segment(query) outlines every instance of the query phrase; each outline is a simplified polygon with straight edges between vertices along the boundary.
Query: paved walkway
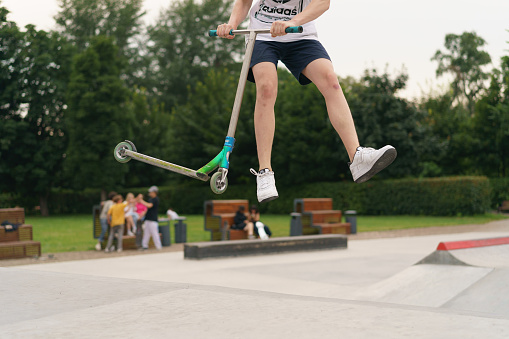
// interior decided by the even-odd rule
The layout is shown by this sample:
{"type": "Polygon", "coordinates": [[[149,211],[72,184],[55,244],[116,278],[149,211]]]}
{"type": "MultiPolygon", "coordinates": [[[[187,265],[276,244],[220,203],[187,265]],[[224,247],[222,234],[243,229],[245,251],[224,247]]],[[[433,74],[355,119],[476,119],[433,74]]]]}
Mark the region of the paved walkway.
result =
{"type": "MultiPolygon", "coordinates": [[[[361,234],[349,237],[348,249],[196,261],[183,259],[183,251],[174,251],[113,255],[94,259],[78,260],[47,259],[45,264],[34,263],[0,268],[0,300],[9,317],[0,317],[0,338],[85,338],[101,336],[139,338],[406,338],[509,338],[509,315],[505,308],[492,310],[485,302],[496,295],[506,297],[509,291],[492,291],[476,288],[478,295],[469,296],[470,300],[478,298],[479,302],[462,303],[461,289],[454,292],[459,299],[439,300],[430,306],[423,305],[423,299],[387,301],[381,300],[376,288],[385,286],[397,291],[399,284],[408,291],[408,280],[398,278],[412,276],[415,282],[415,263],[434,251],[439,242],[509,236],[509,219],[482,225],[452,227],[453,233],[441,234],[445,228],[420,230],[429,234],[411,235],[401,231],[370,236],[361,234]]],[[[420,286],[428,286],[425,279],[433,279],[443,286],[448,284],[448,279],[435,279],[442,274],[459,269],[446,270],[430,265],[425,267],[426,273],[419,276],[420,286]]],[[[481,286],[485,279],[478,269],[468,271],[459,270],[457,274],[468,278],[471,284],[460,278],[466,286],[481,286]]],[[[500,275],[490,279],[505,280],[508,275],[500,275]]],[[[411,291],[412,296],[421,292],[416,289],[411,291]]]]}

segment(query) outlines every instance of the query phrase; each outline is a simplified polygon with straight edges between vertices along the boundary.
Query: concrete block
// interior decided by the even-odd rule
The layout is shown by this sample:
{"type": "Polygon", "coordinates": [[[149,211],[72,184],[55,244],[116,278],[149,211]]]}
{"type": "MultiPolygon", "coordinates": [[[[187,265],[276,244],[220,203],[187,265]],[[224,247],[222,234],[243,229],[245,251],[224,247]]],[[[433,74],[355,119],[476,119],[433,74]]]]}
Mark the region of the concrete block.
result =
{"type": "Polygon", "coordinates": [[[326,235],[296,236],[288,237],[274,238],[266,240],[243,240],[190,243],[184,245],[184,259],[201,259],[223,257],[230,257],[271,254],[277,253],[320,250],[339,249],[347,249],[347,237],[343,235],[328,234],[326,235]]]}

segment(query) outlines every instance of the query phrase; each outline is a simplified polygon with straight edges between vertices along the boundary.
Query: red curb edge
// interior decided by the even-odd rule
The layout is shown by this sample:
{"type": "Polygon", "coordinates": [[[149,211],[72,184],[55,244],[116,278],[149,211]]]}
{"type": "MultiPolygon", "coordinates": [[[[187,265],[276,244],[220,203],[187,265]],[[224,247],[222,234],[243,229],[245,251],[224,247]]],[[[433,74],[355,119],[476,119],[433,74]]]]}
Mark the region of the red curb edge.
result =
{"type": "Polygon", "coordinates": [[[475,240],[471,240],[450,242],[440,242],[436,250],[445,251],[472,248],[491,246],[502,245],[509,244],[509,237],[498,237],[500,238],[495,238],[475,240]]]}

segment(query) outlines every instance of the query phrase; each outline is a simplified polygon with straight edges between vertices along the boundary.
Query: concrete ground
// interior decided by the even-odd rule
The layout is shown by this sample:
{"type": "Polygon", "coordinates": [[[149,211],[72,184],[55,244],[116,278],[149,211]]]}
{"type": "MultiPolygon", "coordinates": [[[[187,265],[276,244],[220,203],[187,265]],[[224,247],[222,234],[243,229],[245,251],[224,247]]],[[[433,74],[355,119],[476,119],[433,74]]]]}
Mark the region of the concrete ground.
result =
{"type": "Polygon", "coordinates": [[[439,242],[509,236],[509,219],[473,227],[462,233],[415,235],[394,232],[386,234],[391,238],[368,239],[362,234],[349,237],[348,249],[207,260],[184,260],[182,251],[153,252],[141,255],[125,255],[94,259],[53,262],[0,268],[0,310],[0,338],[84,338],[108,336],[114,338],[430,338],[509,338],[509,259],[503,250],[494,265],[484,261],[482,266],[414,265],[435,250],[439,242]]]}

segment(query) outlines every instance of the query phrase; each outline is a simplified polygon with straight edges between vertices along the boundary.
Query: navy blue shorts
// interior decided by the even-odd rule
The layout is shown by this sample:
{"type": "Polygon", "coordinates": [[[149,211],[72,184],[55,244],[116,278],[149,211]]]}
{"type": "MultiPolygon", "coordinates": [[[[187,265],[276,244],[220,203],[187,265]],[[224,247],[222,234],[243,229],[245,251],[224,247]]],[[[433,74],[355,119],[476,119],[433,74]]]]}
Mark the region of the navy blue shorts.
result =
{"type": "Polygon", "coordinates": [[[317,59],[324,58],[330,60],[329,56],[325,49],[320,42],[316,40],[305,39],[292,42],[280,42],[256,40],[250,65],[248,80],[254,83],[255,81],[252,71],[253,66],[261,62],[271,62],[277,67],[278,60],[281,60],[299,82],[302,85],[306,85],[312,82],[301,73],[308,64],[317,59]]]}

